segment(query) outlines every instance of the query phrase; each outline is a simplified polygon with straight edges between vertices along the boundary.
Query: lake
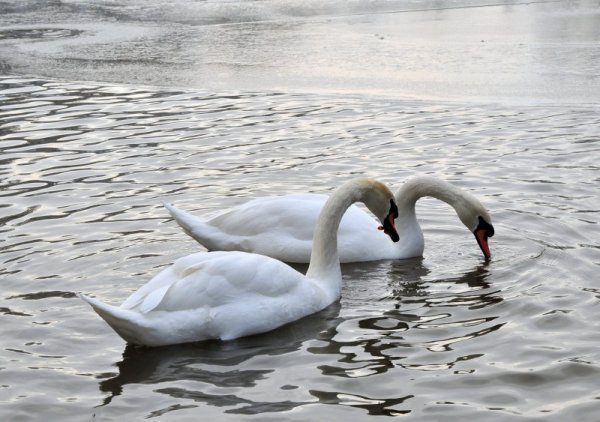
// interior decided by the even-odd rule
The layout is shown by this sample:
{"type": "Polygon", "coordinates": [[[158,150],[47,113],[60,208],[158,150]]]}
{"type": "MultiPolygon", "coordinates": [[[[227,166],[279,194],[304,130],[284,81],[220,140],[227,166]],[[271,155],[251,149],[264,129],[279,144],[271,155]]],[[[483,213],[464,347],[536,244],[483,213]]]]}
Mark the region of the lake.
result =
{"type": "MultiPolygon", "coordinates": [[[[125,76],[141,69],[140,61],[116,62],[113,77],[103,77],[108,62],[99,63],[97,79],[91,67],[65,63],[60,74],[32,38],[31,22],[20,22],[11,38],[18,48],[0,79],[0,332],[0,419],[14,421],[57,420],[232,420],[369,420],[378,416],[398,416],[409,420],[562,421],[595,421],[600,410],[600,287],[596,278],[600,267],[600,166],[600,104],[598,100],[597,60],[570,75],[548,72],[546,80],[477,75],[484,89],[462,96],[453,81],[459,79],[459,69],[424,92],[389,81],[399,92],[386,92],[380,78],[367,88],[344,73],[338,89],[322,82],[294,81],[291,62],[279,66],[281,79],[252,79],[261,67],[203,85],[187,82],[189,68],[173,73],[165,85],[151,79],[166,69],[149,63],[148,80],[127,81],[125,76]],[[492,259],[485,262],[475,241],[447,204],[424,198],[416,205],[426,244],[423,258],[343,265],[342,299],[323,311],[269,333],[228,342],[215,341],[157,348],[128,346],[76,294],[81,292],[115,305],[179,257],[203,249],[180,230],[161,204],[166,201],[198,215],[211,215],[255,197],[296,192],[328,193],[347,180],[360,174],[383,180],[395,192],[408,177],[425,174],[445,179],[477,196],[490,211],[497,234],[490,240],[492,259]],[[32,65],[24,70],[19,67],[27,49],[32,65]],[[525,96],[515,94],[523,84],[534,88],[525,96]]],[[[351,25],[356,14],[370,29],[394,15],[380,9],[374,16],[362,13],[273,19],[287,24],[326,25],[333,15],[336,25],[351,25]]],[[[77,41],[88,56],[93,54],[80,33],[41,31],[42,43],[77,41]]],[[[436,17],[444,29],[458,24],[460,8],[406,12],[436,17]]],[[[599,14],[578,9],[553,13],[562,20],[598,19],[599,14]]],[[[7,16],[40,16],[14,5],[7,16]]],[[[523,15],[517,4],[495,13],[523,15]]],[[[131,22],[111,16],[110,25],[131,26],[131,22]]],[[[598,47],[576,40],[587,55],[598,47]]],[[[80,29],[91,23],[85,12],[80,29]]],[[[191,32],[208,28],[195,22],[191,32]]],[[[597,41],[594,28],[585,35],[597,41]]],[[[585,33],[576,25],[570,34],[585,33]]],[[[343,66],[355,68],[354,58],[343,66]]],[[[230,28],[219,23],[214,31],[230,28]]]]}

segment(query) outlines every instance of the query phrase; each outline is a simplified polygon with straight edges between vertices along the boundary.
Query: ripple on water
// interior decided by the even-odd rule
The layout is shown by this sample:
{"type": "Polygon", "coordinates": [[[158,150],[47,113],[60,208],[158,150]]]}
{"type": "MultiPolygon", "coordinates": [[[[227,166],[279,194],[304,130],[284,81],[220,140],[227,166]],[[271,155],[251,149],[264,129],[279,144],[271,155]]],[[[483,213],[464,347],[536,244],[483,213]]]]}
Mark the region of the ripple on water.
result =
{"type": "Polygon", "coordinates": [[[19,39],[41,39],[45,40],[52,39],[77,36],[83,33],[84,31],[75,29],[53,28],[20,28],[18,29],[8,29],[0,31],[0,40],[19,39]]]}

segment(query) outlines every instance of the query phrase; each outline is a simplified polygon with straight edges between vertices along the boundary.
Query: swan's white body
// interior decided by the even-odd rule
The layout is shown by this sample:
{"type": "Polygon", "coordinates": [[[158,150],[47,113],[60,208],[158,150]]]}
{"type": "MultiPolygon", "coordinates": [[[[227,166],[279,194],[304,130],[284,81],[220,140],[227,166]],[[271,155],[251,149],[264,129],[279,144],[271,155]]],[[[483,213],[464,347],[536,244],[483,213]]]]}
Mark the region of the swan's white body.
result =
{"type": "Polygon", "coordinates": [[[108,305],[87,297],[83,297],[120,336],[130,343],[152,346],[190,342],[213,338],[228,340],[256,333],[265,332],[323,309],[338,298],[339,289],[335,286],[324,286],[276,260],[265,256],[240,252],[201,252],[181,258],[134,293],[119,307],[108,305]]]}
{"type": "Polygon", "coordinates": [[[268,331],[323,309],[340,297],[341,275],[336,236],[342,215],[353,202],[363,201],[383,222],[387,217],[393,195],[383,184],[367,179],[356,179],[345,184],[334,192],[323,208],[314,236],[314,251],[306,276],[300,273],[282,262],[266,256],[236,251],[201,252],[181,258],[131,295],[119,308],[85,296],[81,296],[122,338],[131,343],[152,346],[181,343],[215,338],[227,340],[268,331]]]}
{"type": "MultiPolygon", "coordinates": [[[[186,233],[210,250],[246,251],[272,257],[285,262],[308,263],[311,255],[313,232],[320,212],[328,197],[321,194],[304,193],[257,198],[232,209],[207,221],[176,208],[169,204],[164,204],[173,217],[186,233]]],[[[377,229],[380,224],[367,213],[353,205],[344,214],[338,232],[338,244],[341,262],[369,261],[395,257],[397,252],[394,243],[383,233],[377,229]],[[377,250],[364,245],[376,245],[377,250]]]]}
{"type": "MultiPolygon", "coordinates": [[[[257,198],[234,208],[209,220],[205,220],[166,204],[168,211],[185,232],[209,250],[234,250],[251,252],[266,255],[286,262],[305,263],[309,261],[312,247],[312,234],[319,214],[328,196],[316,194],[292,194],[291,195],[257,198]]],[[[380,225],[365,212],[356,206],[351,206],[343,216],[338,233],[340,262],[359,262],[392,259],[404,259],[423,255],[424,237],[416,217],[415,206],[418,199],[425,196],[431,196],[448,203],[454,208],[462,222],[472,233],[477,227],[479,215],[491,224],[490,215],[476,198],[455,186],[433,177],[426,176],[409,179],[398,191],[395,196],[399,212],[396,225],[400,238],[400,242],[394,243],[376,228],[380,225]]]]}

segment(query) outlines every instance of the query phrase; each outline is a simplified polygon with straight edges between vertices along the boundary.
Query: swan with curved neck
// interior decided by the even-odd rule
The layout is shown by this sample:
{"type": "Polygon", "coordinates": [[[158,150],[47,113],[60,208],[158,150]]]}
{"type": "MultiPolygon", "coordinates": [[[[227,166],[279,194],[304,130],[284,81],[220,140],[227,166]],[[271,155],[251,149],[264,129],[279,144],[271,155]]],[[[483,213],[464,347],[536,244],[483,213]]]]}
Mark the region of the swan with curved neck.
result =
{"type": "MultiPolygon", "coordinates": [[[[269,256],[288,262],[305,263],[309,261],[312,247],[312,232],[327,196],[316,194],[290,194],[292,195],[257,198],[234,208],[209,220],[199,218],[165,203],[165,206],[184,231],[209,250],[237,250],[257,253],[269,256]]],[[[376,231],[378,223],[357,207],[353,206],[344,214],[338,233],[340,262],[354,262],[409,258],[423,255],[424,237],[416,216],[415,205],[419,198],[433,197],[445,202],[453,207],[460,220],[475,237],[486,259],[491,256],[488,240],[494,233],[490,215],[483,205],[471,194],[449,183],[431,176],[421,176],[410,179],[397,191],[395,198],[398,208],[397,228],[401,238],[398,243],[393,243],[376,231]]]]}
{"type": "Polygon", "coordinates": [[[213,339],[227,340],[268,331],[323,309],[339,298],[341,289],[341,274],[336,235],[343,215],[354,202],[362,202],[381,220],[385,231],[395,242],[399,239],[393,223],[397,213],[392,193],[384,184],[370,179],[360,178],[349,181],[336,190],[325,203],[316,224],[312,254],[306,276],[300,273],[282,262],[263,255],[234,251],[201,252],[178,259],[172,266],[164,270],[135,292],[119,307],[108,305],[86,296],[80,295],[123,339],[134,344],[155,346],[213,339]]]}
{"type": "Polygon", "coordinates": [[[432,197],[442,201],[453,207],[460,220],[475,237],[486,259],[490,258],[491,254],[489,249],[488,238],[494,236],[494,229],[491,223],[491,217],[483,205],[472,195],[445,181],[429,176],[423,176],[410,179],[399,189],[395,195],[399,210],[399,217],[396,221],[398,231],[401,235],[401,239],[396,248],[399,254],[411,257],[422,255],[424,248],[424,239],[422,231],[417,220],[415,207],[418,200],[424,197],[432,197]]]}

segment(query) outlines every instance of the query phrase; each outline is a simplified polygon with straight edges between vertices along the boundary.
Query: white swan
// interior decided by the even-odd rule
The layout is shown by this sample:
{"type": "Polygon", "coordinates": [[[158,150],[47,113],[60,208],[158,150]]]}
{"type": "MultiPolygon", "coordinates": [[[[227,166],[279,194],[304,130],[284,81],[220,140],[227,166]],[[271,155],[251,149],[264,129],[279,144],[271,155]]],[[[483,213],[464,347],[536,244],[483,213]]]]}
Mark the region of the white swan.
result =
{"type": "MultiPolygon", "coordinates": [[[[209,250],[237,250],[263,254],[286,262],[305,263],[310,260],[312,233],[320,211],[327,197],[319,194],[293,194],[289,195],[258,198],[234,208],[209,220],[205,220],[178,209],[169,204],[164,205],[184,231],[209,250]]],[[[379,225],[368,214],[353,205],[342,218],[338,235],[340,262],[359,262],[390,259],[404,259],[423,255],[424,246],[423,234],[415,214],[415,204],[419,198],[429,196],[439,199],[451,205],[464,225],[474,234],[486,259],[491,256],[487,239],[495,234],[489,214],[482,204],[472,195],[445,181],[429,176],[411,178],[398,190],[395,196],[399,211],[396,226],[401,238],[397,244],[391,242],[374,229],[379,225]]]]}
{"type": "Polygon", "coordinates": [[[152,346],[182,343],[215,338],[227,340],[268,331],[323,309],[339,298],[342,280],[337,245],[337,231],[343,215],[353,202],[361,201],[381,220],[389,236],[397,242],[398,236],[393,223],[398,212],[391,191],[381,183],[370,179],[360,178],[349,181],[336,190],[327,201],[318,219],[314,234],[314,246],[307,274],[303,275],[282,262],[266,256],[241,252],[201,252],[181,258],[131,295],[120,307],[108,305],[94,299],[80,295],[122,338],[131,343],[152,346]]]}

